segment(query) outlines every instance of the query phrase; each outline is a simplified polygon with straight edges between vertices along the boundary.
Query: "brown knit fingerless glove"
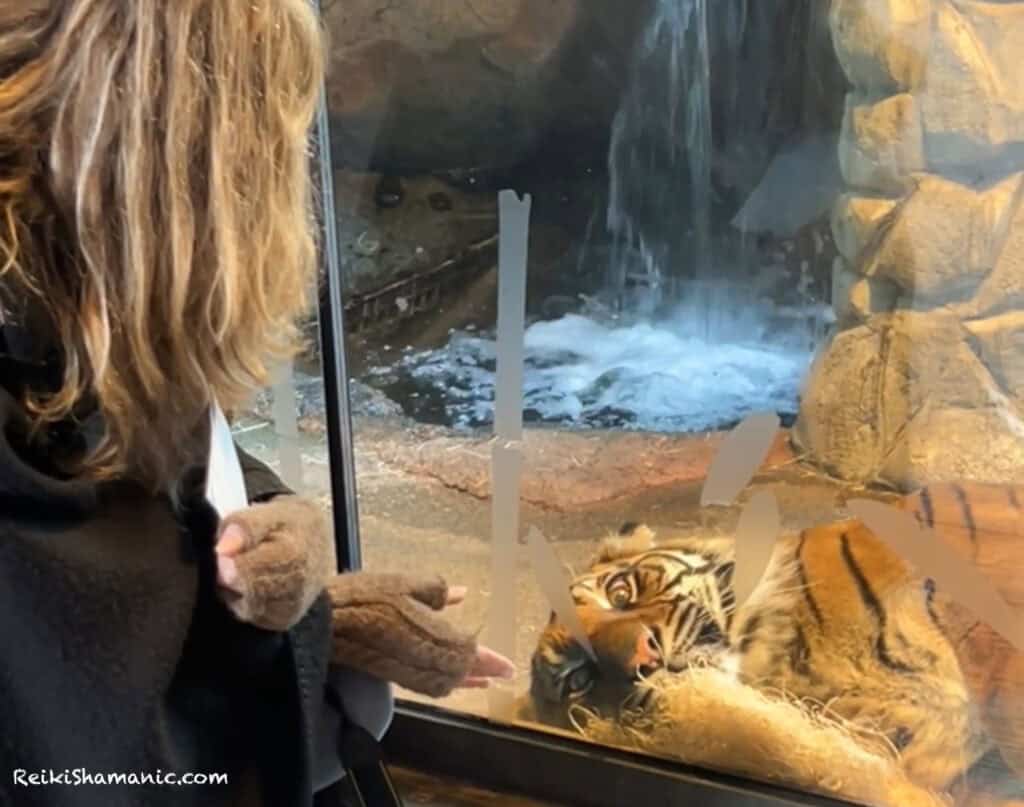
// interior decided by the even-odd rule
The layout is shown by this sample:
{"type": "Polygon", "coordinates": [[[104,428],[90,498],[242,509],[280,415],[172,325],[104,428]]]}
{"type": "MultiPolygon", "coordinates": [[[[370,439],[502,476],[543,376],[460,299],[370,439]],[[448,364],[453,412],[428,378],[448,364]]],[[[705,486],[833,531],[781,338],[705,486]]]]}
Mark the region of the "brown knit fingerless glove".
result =
{"type": "Polygon", "coordinates": [[[333,645],[333,663],[356,669],[416,692],[432,697],[441,697],[450,693],[471,671],[476,657],[477,645],[475,638],[455,630],[435,613],[445,606],[449,589],[442,579],[424,580],[401,575],[360,572],[337,575],[326,586],[332,610],[333,645]]]}
{"type": "Polygon", "coordinates": [[[297,496],[283,496],[229,515],[221,524],[221,533],[231,524],[238,524],[245,532],[245,548],[235,559],[238,571],[236,586],[240,592],[227,598],[227,605],[240,620],[268,630],[285,631],[298,622],[323,590],[327,582],[337,571],[333,537],[324,510],[316,502],[297,496]]]}

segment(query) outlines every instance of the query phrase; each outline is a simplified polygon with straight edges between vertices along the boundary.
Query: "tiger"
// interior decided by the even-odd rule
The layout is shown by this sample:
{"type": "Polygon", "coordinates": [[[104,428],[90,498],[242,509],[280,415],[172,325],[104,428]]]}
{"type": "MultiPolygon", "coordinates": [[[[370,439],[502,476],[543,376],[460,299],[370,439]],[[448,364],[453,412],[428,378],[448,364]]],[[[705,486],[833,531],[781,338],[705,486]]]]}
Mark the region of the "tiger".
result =
{"type": "MultiPolygon", "coordinates": [[[[734,555],[732,538],[684,534],[659,534],[643,523],[630,522],[602,542],[594,563],[571,581],[571,594],[590,647],[582,646],[554,614],[541,633],[531,660],[529,696],[537,719],[564,727],[572,726],[581,706],[599,715],[646,708],[650,689],[644,683],[653,673],[676,675],[707,664],[756,689],[817,705],[851,726],[868,729],[892,748],[909,780],[932,791],[946,792],[993,749],[955,652],[955,628],[944,620],[949,608],[933,580],[918,576],[908,564],[861,523],[847,518],[779,537],[763,581],[738,609],[732,587],[734,555]]],[[[943,529],[952,545],[976,560],[986,516],[1024,540],[1018,521],[1018,491],[998,486],[947,484],[927,486],[895,503],[928,527],[943,529]]]]}

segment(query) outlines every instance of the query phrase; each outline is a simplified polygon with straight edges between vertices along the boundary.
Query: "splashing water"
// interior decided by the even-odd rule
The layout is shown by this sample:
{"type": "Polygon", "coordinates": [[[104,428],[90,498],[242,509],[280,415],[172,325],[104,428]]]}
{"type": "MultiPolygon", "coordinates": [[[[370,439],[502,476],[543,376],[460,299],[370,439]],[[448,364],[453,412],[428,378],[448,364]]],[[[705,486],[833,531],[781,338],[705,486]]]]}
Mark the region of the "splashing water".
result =
{"type": "MultiPolygon", "coordinates": [[[[583,427],[612,427],[661,432],[687,432],[730,427],[751,411],[774,411],[788,418],[797,411],[797,391],[810,357],[805,345],[772,346],[761,342],[708,343],[695,333],[693,324],[679,319],[614,326],[573,314],[560,319],[534,323],[525,333],[524,417],[528,421],[583,427]]],[[[447,346],[434,351],[409,351],[397,365],[374,370],[369,382],[406,404],[406,411],[417,419],[475,428],[492,423],[496,348],[492,338],[462,332],[454,334],[447,346]]]]}

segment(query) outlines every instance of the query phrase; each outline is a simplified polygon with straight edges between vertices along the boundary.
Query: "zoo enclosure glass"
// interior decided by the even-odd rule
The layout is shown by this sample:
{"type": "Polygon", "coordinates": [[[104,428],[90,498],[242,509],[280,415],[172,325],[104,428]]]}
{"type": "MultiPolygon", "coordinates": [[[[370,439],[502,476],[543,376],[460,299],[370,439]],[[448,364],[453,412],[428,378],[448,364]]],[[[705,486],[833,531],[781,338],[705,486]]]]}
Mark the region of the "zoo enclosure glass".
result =
{"type": "MultiPolygon", "coordinates": [[[[506,689],[458,692],[446,708],[874,805],[1009,803],[1021,769],[1021,665],[1011,631],[992,608],[1021,606],[1015,575],[1022,461],[1020,307],[1024,285],[1024,76],[1014,55],[1024,36],[1024,3],[965,0],[717,0],[649,0],[629,6],[610,1],[328,3],[323,18],[333,37],[328,101],[363,561],[365,567],[437,574],[472,590],[455,620],[516,657],[522,676],[506,689]],[[577,617],[588,642],[573,641],[569,613],[548,625],[553,602],[529,547],[549,547],[576,576],[577,617]],[[530,194],[524,305],[498,302],[518,289],[512,198],[499,216],[499,190],[530,194]],[[736,496],[710,495],[708,477],[748,478],[712,463],[722,446],[758,473],[736,496]],[[494,420],[503,376],[517,382],[510,433],[494,420]],[[864,508],[861,498],[904,507],[908,522],[864,508]],[[932,559],[959,552],[954,574],[913,552],[926,542],[932,559]],[[746,559],[760,554],[776,563],[762,584],[746,559]]],[[[299,435],[323,434],[323,404],[313,396],[299,435]]]]}

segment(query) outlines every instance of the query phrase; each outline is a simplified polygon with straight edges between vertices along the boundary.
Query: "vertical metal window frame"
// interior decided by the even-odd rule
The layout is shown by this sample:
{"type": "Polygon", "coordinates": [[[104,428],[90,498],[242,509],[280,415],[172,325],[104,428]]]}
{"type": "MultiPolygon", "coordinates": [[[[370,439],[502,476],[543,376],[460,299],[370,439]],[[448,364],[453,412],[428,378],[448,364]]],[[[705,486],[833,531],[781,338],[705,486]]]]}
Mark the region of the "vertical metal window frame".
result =
{"type": "MultiPolygon", "coordinates": [[[[323,375],[333,519],[339,570],[351,571],[361,569],[357,491],[355,475],[355,456],[345,348],[345,334],[343,316],[343,280],[337,232],[332,161],[326,88],[322,87],[313,137],[314,159],[320,184],[317,196],[321,231],[321,282],[318,290],[319,308],[319,329],[323,375]]],[[[321,5],[320,0],[310,0],[319,15],[321,5]]]]}

